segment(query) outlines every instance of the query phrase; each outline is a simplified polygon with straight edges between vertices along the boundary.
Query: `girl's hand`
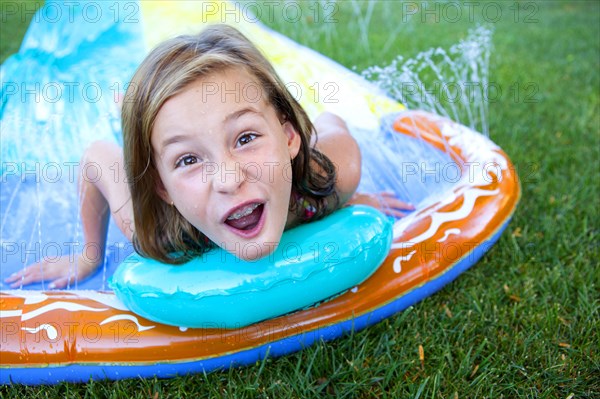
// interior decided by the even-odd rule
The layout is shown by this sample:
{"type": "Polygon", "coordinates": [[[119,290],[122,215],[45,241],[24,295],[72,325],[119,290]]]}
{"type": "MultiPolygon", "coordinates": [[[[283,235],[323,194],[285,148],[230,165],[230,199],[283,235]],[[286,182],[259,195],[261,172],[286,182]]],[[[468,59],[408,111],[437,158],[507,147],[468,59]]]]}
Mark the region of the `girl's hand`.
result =
{"type": "Polygon", "coordinates": [[[366,193],[360,193],[356,192],[346,204],[348,205],[359,204],[371,206],[379,210],[388,215],[398,218],[404,217],[411,211],[415,209],[412,205],[404,202],[396,198],[394,193],[388,192],[382,192],[374,194],[366,193]]]}
{"type": "Polygon", "coordinates": [[[22,286],[43,280],[52,282],[48,286],[49,289],[58,289],[66,287],[72,281],[85,279],[93,273],[99,265],[98,260],[91,260],[87,257],[79,254],[75,256],[71,255],[66,255],[51,261],[44,260],[31,265],[5,279],[5,283],[9,283],[11,288],[18,288],[22,286]]]}

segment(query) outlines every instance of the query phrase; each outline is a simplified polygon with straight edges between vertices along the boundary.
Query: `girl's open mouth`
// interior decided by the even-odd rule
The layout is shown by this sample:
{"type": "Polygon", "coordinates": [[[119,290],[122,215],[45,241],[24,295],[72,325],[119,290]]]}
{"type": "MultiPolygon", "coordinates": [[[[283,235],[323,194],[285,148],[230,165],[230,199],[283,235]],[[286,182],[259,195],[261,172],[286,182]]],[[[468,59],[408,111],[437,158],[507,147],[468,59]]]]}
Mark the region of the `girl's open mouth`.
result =
{"type": "Polygon", "coordinates": [[[258,234],[264,223],[263,213],[264,215],[264,203],[257,203],[246,204],[245,206],[238,208],[229,215],[224,222],[233,232],[245,238],[250,238],[258,234]]]}

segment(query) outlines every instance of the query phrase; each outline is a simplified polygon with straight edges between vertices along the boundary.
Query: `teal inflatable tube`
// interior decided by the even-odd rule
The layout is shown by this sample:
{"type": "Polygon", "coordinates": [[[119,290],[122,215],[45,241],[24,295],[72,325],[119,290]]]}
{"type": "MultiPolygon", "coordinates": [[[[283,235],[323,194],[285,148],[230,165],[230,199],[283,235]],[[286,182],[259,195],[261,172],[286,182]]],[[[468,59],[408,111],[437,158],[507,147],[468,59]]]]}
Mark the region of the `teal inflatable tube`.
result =
{"type": "Polygon", "coordinates": [[[348,290],[368,278],[383,261],[389,252],[392,240],[392,221],[375,209],[365,206],[351,206],[339,210],[324,219],[297,227],[285,232],[279,245],[273,253],[256,261],[243,261],[221,249],[215,249],[181,266],[173,266],[132,254],[119,267],[112,278],[111,285],[119,299],[132,311],[148,319],[165,324],[183,327],[203,327],[238,328],[304,308],[348,290]]]}

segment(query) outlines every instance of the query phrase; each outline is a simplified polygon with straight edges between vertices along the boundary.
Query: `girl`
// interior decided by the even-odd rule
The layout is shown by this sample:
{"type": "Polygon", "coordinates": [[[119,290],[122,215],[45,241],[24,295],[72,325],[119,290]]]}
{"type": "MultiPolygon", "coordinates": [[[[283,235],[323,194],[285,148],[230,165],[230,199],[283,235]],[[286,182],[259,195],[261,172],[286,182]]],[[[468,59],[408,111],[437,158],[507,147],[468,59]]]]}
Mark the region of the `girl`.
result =
{"type": "Polygon", "coordinates": [[[263,55],[239,31],[224,25],[216,25],[195,36],[182,36],[165,42],[152,51],[142,63],[131,81],[122,105],[123,150],[113,143],[95,142],[83,156],[83,165],[93,162],[104,171],[113,170],[117,164],[123,173],[105,173],[98,179],[81,181],[81,210],[86,248],[96,249],[90,253],[82,253],[74,259],[66,256],[53,263],[42,261],[6,279],[14,287],[43,279],[52,280],[49,288],[62,288],[75,278],[84,279],[101,264],[104,252],[109,210],[120,229],[141,255],[172,264],[180,264],[217,245],[244,260],[253,260],[268,255],[276,248],[285,229],[324,217],[345,204],[358,203],[374,205],[395,216],[402,216],[409,205],[389,195],[368,195],[354,194],[360,180],[361,161],[359,148],[342,120],[333,114],[322,114],[312,123],[263,55]],[[126,174],[127,179],[112,179],[126,174]]]}

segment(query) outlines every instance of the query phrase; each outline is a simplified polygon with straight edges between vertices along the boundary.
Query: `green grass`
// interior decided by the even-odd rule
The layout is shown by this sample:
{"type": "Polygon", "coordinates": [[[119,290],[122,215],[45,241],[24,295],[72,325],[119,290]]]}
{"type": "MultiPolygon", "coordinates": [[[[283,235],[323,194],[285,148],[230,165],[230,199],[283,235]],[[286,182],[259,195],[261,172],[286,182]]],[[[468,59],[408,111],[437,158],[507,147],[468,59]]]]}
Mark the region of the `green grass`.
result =
{"type": "MultiPolygon", "coordinates": [[[[600,193],[600,122],[599,115],[600,11],[598,2],[523,2],[517,19],[513,2],[494,2],[502,6],[503,18],[490,24],[495,29],[489,80],[501,86],[506,94],[490,105],[489,125],[492,139],[509,154],[521,174],[523,196],[513,220],[495,247],[477,264],[446,288],[398,315],[365,330],[328,343],[320,343],[295,354],[228,371],[163,380],[152,379],[68,384],[42,388],[12,386],[0,388],[0,397],[173,398],[181,397],[290,398],[331,397],[362,398],[592,398],[600,396],[599,283],[599,219],[597,204],[600,193]],[[419,361],[419,345],[424,349],[424,362],[419,361]]],[[[359,71],[373,64],[387,64],[397,55],[412,56],[434,45],[447,48],[466,36],[468,29],[486,20],[481,8],[490,2],[477,2],[472,21],[467,14],[457,22],[449,22],[442,13],[439,23],[430,18],[421,23],[419,13],[410,20],[401,7],[379,2],[374,6],[366,40],[362,40],[352,3],[340,3],[328,27],[322,18],[311,16],[294,23],[266,20],[274,28],[359,71]]],[[[17,49],[27,21],[1,23],[2,59],[17,49]]],[[[368,3],[354,3],[365,11],[368,3]]]]}
{"type": "Polygon", "coordinates": [[[43,5],[43,1],[36,0],[18,1],[0,0],[0,62],[4,62],[7,57],[19,50],[20,45],[29,23],[33,16],[35,11],[43,5]]]}

